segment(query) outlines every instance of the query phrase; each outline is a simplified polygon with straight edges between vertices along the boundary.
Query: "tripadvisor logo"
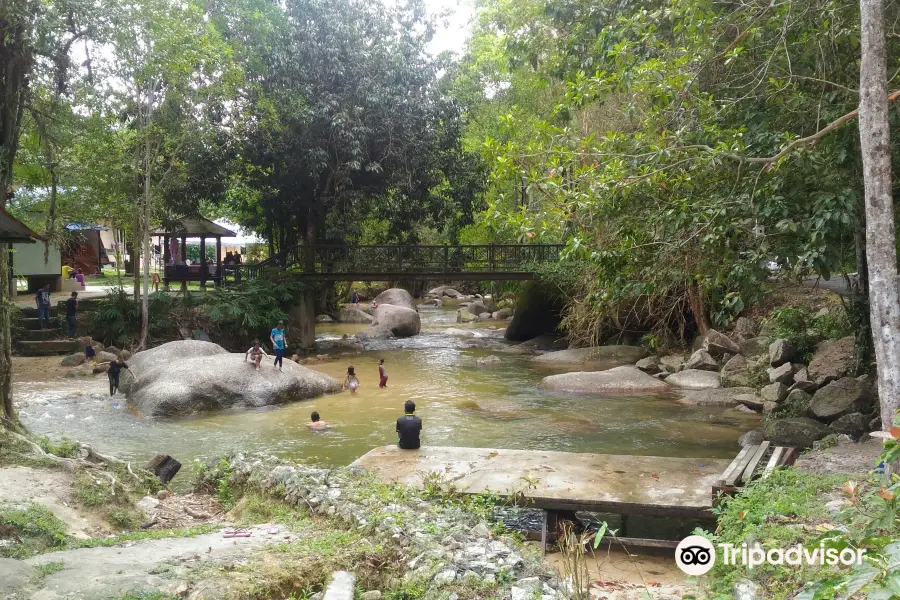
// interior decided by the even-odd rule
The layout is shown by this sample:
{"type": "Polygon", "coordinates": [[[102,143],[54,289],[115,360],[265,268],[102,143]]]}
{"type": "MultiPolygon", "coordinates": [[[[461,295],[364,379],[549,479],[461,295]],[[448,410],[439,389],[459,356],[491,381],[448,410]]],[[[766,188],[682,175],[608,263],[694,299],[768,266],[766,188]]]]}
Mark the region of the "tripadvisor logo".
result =
{"type": "MultiPolygon", "coordinates": [[[[761,546],[750,547],[745,543],[740,545],[730,544],[720,544],[722,564],[734,566],[741,565],[751,569],[765,564],[798,566],[803,565],[835,566],[839,565],[850,566],[862,564],[866,550],[850,548],[826,548],[823,541],[818,547],[808,548],[800,544],[787,548],[773,548],[767,549],[761,546]]],[[[685,573],[692,576],[705,575],[715,565],[717,557],[716,547],[704,536],[692,535],[682,540],[676,548],[675,558],[677,566],[685,573]]]]}

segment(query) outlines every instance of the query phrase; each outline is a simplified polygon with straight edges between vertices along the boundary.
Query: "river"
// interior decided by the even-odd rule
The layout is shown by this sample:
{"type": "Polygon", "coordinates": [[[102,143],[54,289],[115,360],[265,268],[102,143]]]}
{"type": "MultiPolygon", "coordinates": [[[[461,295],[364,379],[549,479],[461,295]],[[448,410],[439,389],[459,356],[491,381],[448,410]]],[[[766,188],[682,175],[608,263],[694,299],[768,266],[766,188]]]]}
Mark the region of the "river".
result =
{"type": "MultiPolygon", "coordinates": [[[[423,444],[692,457],[732,457],[741,433],[756,426],[759,418],[726,409],[680,406],[671,396],[591,397],[551,392],[536,387],[542,377],[553,372],[530,363],[529,357],[499,352],[507,345],[497,324],[456,325],[454,310],[422,308],[423,333],[404,340],[373,341],[358,355],[307,365],[342,380],[348,365],[353,363],[362,385],[354,396],[348,392],[282,406],[179,419],[146,419],[134,417],[124,406],[124,397],[108,398],[106,377],[90,379],[16,375],[13,388],[23,421],[35,434],[74,438],[94,444],[97,450],[140,462],[159,452],[170,454],[184,463],[233,451],[264,451],[286,458],[343,466],[374,447],[395,442],[394,423],[407,400],[415,401],[424,423],[423,444]],[[314,409],[332,428],[319,432],[309,431],[305,425],[314,409]],[[389,377],[388,388],[378,389],[377,360],[384,357],[389,377]],[[478,365],[475,361],[492,353],[502,358],[498,364],[478,365]],[[470,329],[476,337],[447,334],[449,328],[470,329]]],[[[366,326],[323,324],[317,328],[317,338],[326,341],[365,330],[366,326]]]]}

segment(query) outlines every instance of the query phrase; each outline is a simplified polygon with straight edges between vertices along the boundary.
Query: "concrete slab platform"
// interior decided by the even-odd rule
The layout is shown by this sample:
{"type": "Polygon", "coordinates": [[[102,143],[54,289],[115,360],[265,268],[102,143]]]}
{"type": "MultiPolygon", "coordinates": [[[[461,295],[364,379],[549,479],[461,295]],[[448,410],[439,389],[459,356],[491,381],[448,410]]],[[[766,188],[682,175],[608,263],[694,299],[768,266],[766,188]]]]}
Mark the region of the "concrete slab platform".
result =
{"type": "Polygon", "coordinates": [[[570,510],[681,517],[711,517],[713,485],[731,461],[726,459],[664,457],[567,453],[563,452],[454,447],[424,447],[417,451],[401,450],[394,445],[373,449],[352,464],[372,470],[379,481],[422,487],[424,477],[430,473],[440,473],[443,480],[465,493],[492,493],[504,496],[524,494],[526,506],[552,510],[570,510]]]}

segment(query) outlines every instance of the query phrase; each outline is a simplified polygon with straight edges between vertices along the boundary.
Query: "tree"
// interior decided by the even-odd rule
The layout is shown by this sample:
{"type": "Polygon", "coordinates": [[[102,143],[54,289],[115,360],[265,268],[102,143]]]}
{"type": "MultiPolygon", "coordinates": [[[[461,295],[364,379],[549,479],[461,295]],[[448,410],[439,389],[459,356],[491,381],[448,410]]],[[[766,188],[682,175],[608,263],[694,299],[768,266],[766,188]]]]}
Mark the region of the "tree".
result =
{"type": "Polygon", "coordinates": [[[859,127],[864,172],[866,217],[866,248],[870,294],[871,318],[877,367],[878,388],[881,407],[882,428],[887,431],[892,428],[895,415],[900,407],[900,281],[897,270],[897,252],[892,190],[891,151],[888,109],[887,68],[887,53],[885,41],[884,7],[882,0],[860,0],[861,40],[859,127]]]}

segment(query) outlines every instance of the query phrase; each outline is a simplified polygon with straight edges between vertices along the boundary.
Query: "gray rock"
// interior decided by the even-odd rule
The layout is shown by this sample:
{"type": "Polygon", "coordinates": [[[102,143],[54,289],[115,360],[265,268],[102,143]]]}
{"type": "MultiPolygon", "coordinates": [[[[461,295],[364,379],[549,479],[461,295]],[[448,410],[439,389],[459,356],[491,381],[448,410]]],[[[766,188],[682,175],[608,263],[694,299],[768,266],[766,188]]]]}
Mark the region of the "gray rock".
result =
{"type": "Polygon", "coordinates": [[[345,571],[333,572],[329,582],[325,590],[323,600],[353,600],[355,596],[356,575],[354,573],[345,571]]]}
{"type": "Polygon", "coordinates": [[[490,356],[482,357],[476,359],[476,365],[487,365],[498,364],[502,362],[500,358],[495,355],[488,355],[490,356]]]}
{"type": "Polygon", "coordinates": [[[686,391],[678,403],[691,406],[735,407],[739,403],[735,397],[750,394],[755,394],[756,389],[747,387],[733,387],[729,388],[708,389],[692,391],[686,391]]]}
{"type": "Polygon", "coordinates": [[[96,353],[95,361],[99,363],[104,362],[114,362],[118,359],[118,355],[107,351],[101,351],[96,353]]]}
{"type": "Polygon", "coordinates": [[[726,335],[719,332],[714,329],[710,329],[707,333],[702,348],[715,358],[720,358],[726,353],[734,355],[740,353],[740,349],[738,345],[726,335]]]}
{"type": "Polygon", "coordinates": [[[545,351],[558,351],[568,349],[568,343],[565,338],[555,335],[546,334],[535,337],[516,345],[521,348],[545,351]]]}
{"type": "Polygon", "coordinates": [[[739,404],[735,407],[735,411],[736,410],[743,413],[752,414],[756,413],[757,411],[744,404],[739,404]]]}
{"type": "Polygon", "coordinates": [[[422,304],[422,306],[429,307],[439,307],[443,306],[443,301],[438,298],[432,298],[425,300],[422,304]]]}
{"type": "Polygon", "coordinates": [[[433,580],[434,584],[440,586],[449,584],[455,581],[457,574],[455,569],[446,569],[436,574],[433,580]]]}
{"type": "Polygon", "coordinates": [[[817,348],[809,365],[808,370],[810,380],[821,386],[850,374],[852,368],[855,349],[855,339],[852,335],[838,340],[824,342],[817,348]]]}
{"type": "Polygon", "coordinates": [[[492,313],[488,312],[483,312],[478,314],[478,317],[480,321],[484,321],[491,320],[492,316],[492,313]]]}
{"type": "Polygon", "coordinates": [[[0,557],[0,598],[15,600],[34,597],[25,593],[24,589],[29,586],[29,583],[38,578],[38,570],[19,560],[0,557]]]}
{"type": "Polygon", "coordinates": [[[774,444],[793,447],[800,449],[811,448],[814,442],[825,437],[829,432],[828,426],[813,419],[802,417],[795,418],[779,419],[767,421],[763,428],[764,437],[774,444]]]}
{"type": "Polygon", "coordinates": [[[391,288],[379,294],[373,301],[378,306],[386,304],[406,308],[410,310],[416,311],[417,307],[415,300],[409,292],[401,288],[391,288]]]}
{"type": "Polygon", "coordinates": [[[760,389],[759,394],[763,399],[765,401],[770,401],[778,403],[782,402],[787,397],[788,389],[783,383],[777,382],[764,387],[760,389]]]}
{"type": "Polygon", "coordinates": [[[133,356],[131,352],[127,350],[120,350],[119,355],[123,360],[128,361],[130,360],[132,356],[133,356]]]}
{"type": "Polygon", "coordinates": [[[738,442],[740,447],[756,445],[760,444],[764,441],[764,437],[762,432],[758,430],[752,430],[744,433],[740,438],[738,442]]]}
{"type": "Polygon", "coordinates": [[[551,285],[541,282],[528,282],[521,289],[516,305],[516,311],[504,334],[507,340],[522,342],[544,334],[556,334],[560,321],[561,312],[565,306],[565,302],[561,297],[558,290],[551,285]]]}
{"type": "MultiPolygon", "coordinates": [[[[114,346],[110,346],[103,349],[106,351],[117,356],[121,353],[121,350],[114,346]]],[[[94,349],[97,350],[97,348],[94,349]]]]}
{"type": "Polygon", "coordinates": [[[738,344],[741,354],[749,358],[753,358],[762,355],[766,352],[767,338],[760,336],[740,341],[738,344]]]}
{"type": "Polygon", "coordinates": [[[63,358],[59,365],[69,367],[82,365],[85,361],[85,356],[82,352],[78,354],[69,355],[63,358]]]}
{"type": "Polygon", "coordinates": [[[567,373],[545,377],[540,384],[542,388],[558,391],[601,395],[615,393],[632,394],[636,393],[661,392],[671,389],[668,384],[649,375],[632,366],[620,366],[604,371],[567,373]]]}
{"type": "Polygon", "coordinates": [[[788,391],[785,402],[795,404],[804,404],[808,406],[812,398],[810,394],[798,389],[788,391]]]}
{"type": "Polygon", "coordinates": [[[666,383],[678,387],[692,389],[702,389],[717,388],[721,387],[721,383],[719,374],[711,371],[698,370],[692,369],[688,369],[672,374],[666,379],[666,383]]]}
{"type": "Polygon", "coordinates": [[[330,316],[326,314],[321,314],[316,316],[316,322],[319,323],[330,323],[334,321],[331,316],[330,316]]]}
{"type": "Polygon", "coordinates": [[[455,299],[460,297],[463,295],[456,290],[448,286],[439,286],[428,291],[426,295],[433,296],[439,298],[446,296],[447,297],[455,299]]]}
{"type": "Polygon", "coordinates": [[[763,403],[762,413],[766,415],[773,413],[778,407],[777,403],[768,401],[763,403]]]}
{"type": "Polygon", "coordinates": [[[736,322],[732,331],[732,336],[739,345],[741,341],[753,338],[756,334],[756,327],[754,322],[748,318],[744,317],[739,317],[736,322]]]}
{"type": "Polygon", "coordinates": [[[769,361],[772,367],[778,367],[795,359],[797,355],[796,347],[788,340],[784,339],[780,339],[771,343],[768,350],[769,354],[769,361]]]}
{"type": "Polygon", "coordinates": [[[718,372],[719,370],[719,365],[713,357],[706,351],[701,349],[694,352],[684,364],[684,369],[713,371],[718,372]]]}
{"type": "Polygon", "coordinates": [[[340,310],[338,314],[338,320],[340,323],[361,324],[370,324],[373,320],[373,316],[359,309],[350,307],[345,307],[340,310]]]}
{"type": "Polygon", "coordinates": [[[733,591],[733,600],[760,600],[762,597],[762,593],[759,585],[747,579],[740,579],[735,585],[733,591]]]}
{"type": "Polygon", "coordinates": [[[477,300],[472,302],[466,307],[469,312],[477,316],[482,313],[489,312],[485,304],[481,300],[477,300]]]}
{"type": "Polygon", "coordinates": [[[866,410],[871,405],[872,399],[868,385],[848,376],[834,381],[816,391],[809,405],[811,411],[817,418],[827,421],[832,421],[846,414],[866,410]]]}
{"type": "MultiPolygon", "coordinates": [[[[230,354],[214,344],[188,340],[174,342],[134,355],[129,368],[121,374],[128,377],[128,402],[137,413],[146,416],[175,416],[197,414],[235,407],[258,407],[281,404],[315,397],[340,390],[340,382],[328,376],[288,360],[284,361],[283,373],[273,372],[267,363],[264,371],[257,372],[251,362],[245,362],[243,354],[230,354]],[[205,344],[217,348],[223,352],[185,358],[183,345],[205,344]],[[168,346],[172,353],[157,351],[168,346]]],[[[209,353],[213,349],[203,348],[209,353]]]]}
{"type": "Polygon", "coordinates": [[[635,363],[635,366],[646,373],[651,374],[655,374],[660,372],[660,361],[658,357],[654,356],[650,356],[640,360],[635,363]]]}
{"type": "Polygon", "coordinates": [[[746,386],[749,382],[748,371],[749,373],[749,363],[746,358],[739,354],[734,356],[725,363],[720,373],[720,378],[723,386],[727,387],[738,386],[746,386]]]}
{"type": "Polygon", "coordinates": [[[398,338],[411,337],[419,334],[421,327],[421,320],[418,311],[391,304],[380,304],[375,312],[375,317],[372,323],[371,333],[376,336],[382,336],[388,333],[398,338]]]}
{"type": "Polygon", "coordinates": [[[789,386],[793,380],[793,375],[794,369],[792,364],[788,362],[789,363],[784,363],[777,367],[772,367],[768,369],[768,374],[770,382],[775,383],[782,383],[789,386]]]}
{"type": "Polygon", "coordinates": [[[463,323],[476,322],[478,319],[477,315],[471,313],[465,308],[460,308],[457,312],[457,323],[463,323]]]}
{"type": "Polygon", "coordinates": [[[855,440],[859,439],[869,431],[870,418],[858,412],[846,414],[834,421],[831,425],[832,430],[837,434],[843,434],[849,436],[855,440]]]}
{"type": "Polygon", "coordinates": [[[813,382],[809,381],[797,381],[795,373],[795,379],[794,383],[790,386],[789,391],[799,390],[804,392],[810,394],[814,393],[820,386],[813,382]]]}
{"type": "Polygon", "coordinates": [[[667,355],[660,357],[660,365],[666,369],[667,371],[674,372],[679,370],[685,361],[684,356],[673,354],[671,355],[667,355]]]}
{"type": "Polygon", "coordinates": [[[882,421],[880,416],[876,416],[869,422],[868,431],[878,431],[882,429],[882,421]]]}
{"type": "Polygon", "coordinates": [[[548,353],[531,359],[536,363],[546,365],[590,365],[600,367],[605,367],[618,364],[632,364],[646,356],[647,352],[644,348],[629,346],[597,346],[586,348],[571,349],[548,353]]]}
{"type": "Polygon", "coordinates": [[[214,343],[196,340],[181,340],[171,342],[137,353],[128,361],[129,369],[121,372],[119,390],[127,394],[137,375],[146,369],[170,362],[175,362],[202,357],[228,354],[227,350],[214,343]]]}
{"type": "Polygon", "coordinates": [[[381,600],[383,596],[382,592],[378,590],[371,590],[365,592],[360,596],[360,600],[381,600]]]}
{"type": "Polygon", "coordinates": [[[754,393],[750,394],[739,394],[733,397],[733,398],[736,403],[745,405],[755,410],[762,410],[767,401],[754,393]]]}
{"type": "Polygon", "coordinates": [[[510,308],[502,308],[492,313],[492,318],[496,320],[504,320],[513,316],[513,310],[510,308]]]}

